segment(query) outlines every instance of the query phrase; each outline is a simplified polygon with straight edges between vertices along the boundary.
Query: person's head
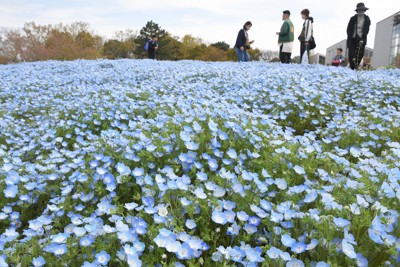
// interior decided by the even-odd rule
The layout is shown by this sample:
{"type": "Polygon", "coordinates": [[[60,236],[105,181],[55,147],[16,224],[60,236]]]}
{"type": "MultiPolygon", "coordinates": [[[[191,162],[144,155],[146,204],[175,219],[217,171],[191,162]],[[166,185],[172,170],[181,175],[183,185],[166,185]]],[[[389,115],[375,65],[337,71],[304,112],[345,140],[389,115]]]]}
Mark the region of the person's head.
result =
{"type": "Polygon", "coordinates": [[[283,11],[282,19],[285,20],[290,18],[290,11],[288,10],[284,10],[286,11],[283,11]]]}
{"type": "Polygon", "coordinates": [[[243,30],[244,28],[247,32],[252,26],[252,25],[251,21],[247,21],[243,26],[243,30]]]}
{"type": "Polygon", "coordinates": [[[364,3],[361,2],[357,4],[356,8],[355,12],[356,11],[358,15],[362,15],[366,13],[365,12],[370,8],[365,7],[364,3]]]}
{"type": "Polygon", "coordinates": [[[301,12],[302,19],[306,19],[309,18],[310,11],[307,9],[303,9],[301,12]]]}
{"type": "Polygon", "coordinates": [[[153,34],[151,38],[153,39],[151,40],[158,41],[158,36],[154,35],[153,34]]]}
{"type": "Polygon", "coordinates": [[[341,48],[337,48],[337,54],[340,55],[343,53],[343,49],[341,48]]]}

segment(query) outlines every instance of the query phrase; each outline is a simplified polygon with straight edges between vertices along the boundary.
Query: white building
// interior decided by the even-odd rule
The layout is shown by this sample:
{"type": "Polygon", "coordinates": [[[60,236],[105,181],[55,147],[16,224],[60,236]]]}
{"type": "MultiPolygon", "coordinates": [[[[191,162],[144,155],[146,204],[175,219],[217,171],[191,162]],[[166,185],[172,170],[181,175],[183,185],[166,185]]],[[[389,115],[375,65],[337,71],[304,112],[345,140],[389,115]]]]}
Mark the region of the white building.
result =
{"type": "MultiPolygon", "coordinates": [[[[326,52],[325,65],[331,65],[332,60],[335,56],[337,53],[337,49],[342,47],[343,51],[343,55],[345,58],[347,62],[348,60],[347,40],[345,39],[327,48],[326,52]]],[[[368,47],[365,47],[364,58],[364,64],[369,65],[374,54],[374,50],[368,47]]]]}
{"type": "Polygon", "coordinates": [[[372,67],[377,68],[375,67],[387,66],[393,64],[395,58],[400,52],[400,12],[399,12],[377,23],[376,28],[374,47],[374,56],[372,60],[372,67]]]}
{"type": "Polygon", "coordinates": [[[325,63],[325,55],[323,55],[318,53],[316,54],[310,54],[309,61],[310,64],[319,64],[324,65],[325,63]]]}

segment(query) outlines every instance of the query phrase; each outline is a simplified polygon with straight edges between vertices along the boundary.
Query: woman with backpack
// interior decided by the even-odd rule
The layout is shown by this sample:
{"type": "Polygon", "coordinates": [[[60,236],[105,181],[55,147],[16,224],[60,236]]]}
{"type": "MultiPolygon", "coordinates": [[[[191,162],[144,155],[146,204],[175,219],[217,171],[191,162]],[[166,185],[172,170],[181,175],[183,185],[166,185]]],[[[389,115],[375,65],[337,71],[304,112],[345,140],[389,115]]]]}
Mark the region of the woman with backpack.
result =
{"type": "Polygon", "coordinates": [[[303,27],[301,33],[298,38],[300,42],[300,62],[302,62],[304,53],[307,51],[307,56],[309,56],[309,51],[311,50],[310,45],[313,33],[313,18],[309,16],[311,12],[307,9],[305,9],[301,11],[302,20],[303,18],[304,20],[303,27]]]}
{"type": "Polygon", "coordinates": [[[255,40],[249,41],[248,32],[253,24],[249,21],[247,21],[244,25],[243,27],[238,33],[235,45],[235,49],[238,57],[238,61],[241,62],[246,61],[250,61],[250,57],[247,51],[249,48],[250,50],[250,46],[254,41],[255,40]]]}

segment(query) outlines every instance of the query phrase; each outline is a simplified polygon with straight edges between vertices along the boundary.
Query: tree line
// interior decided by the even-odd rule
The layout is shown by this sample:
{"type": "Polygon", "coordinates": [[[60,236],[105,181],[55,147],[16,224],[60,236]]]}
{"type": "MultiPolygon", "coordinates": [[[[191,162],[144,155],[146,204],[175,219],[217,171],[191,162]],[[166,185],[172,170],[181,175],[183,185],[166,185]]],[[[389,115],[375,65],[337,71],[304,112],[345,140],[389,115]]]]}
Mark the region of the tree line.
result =
{"type": "MultiPolygon", "coordinates": [[[[115,32],[112,38],[106,39],[95,33],[87,22],[75,22],[71,24],[41,25],[31,22],[25,23],[22,29],[0,29],[0,64],[36,61],[55,60],[96,59],[102,58],[111,59],[134,58],[146,58],[147,54],[143,47],[148,38],[156,34],[159,38],[159,49],[157,59],[164,60],[182,60],[221,61],[236,61],[237,57],[234,49],[223,41],[207,44],[201,39],[188,34],[182,37],[175,36],[163,29],[155,22],[149,21],[139,32],[131,29],[115,32]]],[[[262,60],[273,61],[277,59],[278,52],[272,51],[261,51],[257,48],[249,50],[252,60],[262,60]]]]}

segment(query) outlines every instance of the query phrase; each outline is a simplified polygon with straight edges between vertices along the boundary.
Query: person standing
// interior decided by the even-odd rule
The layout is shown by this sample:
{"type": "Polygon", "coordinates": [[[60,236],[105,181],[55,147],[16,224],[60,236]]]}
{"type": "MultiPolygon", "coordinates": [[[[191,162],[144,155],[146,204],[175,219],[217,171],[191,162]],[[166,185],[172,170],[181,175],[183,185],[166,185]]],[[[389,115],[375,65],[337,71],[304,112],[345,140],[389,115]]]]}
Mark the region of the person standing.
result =
{"type": "Polygon", "coordinates": [[[368,9],[362,2],[357,4],[356,9],[357,14],[350,18],[347,29],[347,45],[349,53],[349,63],[352,70],[356,69],[360,64],[363,58],[366,44],[367,44],[367,36],[369,32],[371,22],[369,17],[365,13],[368,9]]]}
{"type": "Polygon", "coordinates": [[[312,37],[313,31],[313,18],[309,16],[310,12],[307,8],[301,11],[302,20],[303,19],[304,21],[302,31],[299,37],[298,38],[300,42],[300,61],[301,63],[304,54],[306,50],[307,52],[308,57],[309,55],[310,48],[309,44],[312,37]]]}
{"type": "Polygon", "coordinates": [[[247,50],[250,49],[250,45],[254,42],[254,40],[250,41],[249,40],[248,32],[252,26],[252,23],[248,20],[244,25],[243,27],[238,33],[235,45],[235,50],[237,54],[239,63],[240,62],[245,62],[250,61],[250,57],[247,50]]]}
{"type": "Polygon", "coordinates": [[[345,65],[345,59],[342,53],[343,53],[343,49],[341,48],[337,48],[337,55],[335,55],[335,56],[332,60],[332,66],[339,66],[344,67],[345,65]]]}
{"type": "Polygon", "coordinates": [[[158,42],[158,37],[155,35],[153,35],[151,39],[148,42],[148,58],[151,59],[155,59],[156,57],[157,52],[159,47],[158,42]]]}
{"type": "Polygon", "coordinates": [[[291,55],[293,47],[294,35],[294,28],[293,24],[290,19],[290,11],[286,9],[283,13],[282,17],[283,21],[284,21],[282,26],[281,27],[280,32],[275,33],[279,36],[278,41],[280,48],[279,56],[281,63],[283,63],[287,64],[291,62],[291,55]]]}

